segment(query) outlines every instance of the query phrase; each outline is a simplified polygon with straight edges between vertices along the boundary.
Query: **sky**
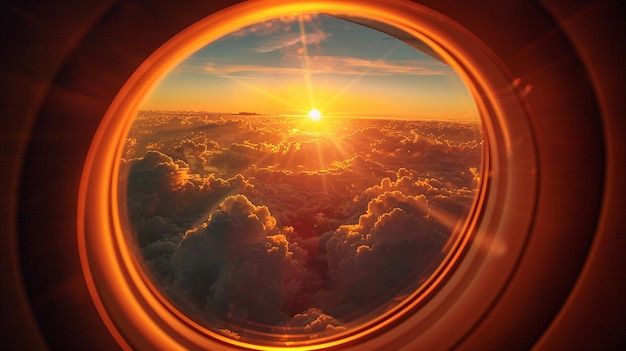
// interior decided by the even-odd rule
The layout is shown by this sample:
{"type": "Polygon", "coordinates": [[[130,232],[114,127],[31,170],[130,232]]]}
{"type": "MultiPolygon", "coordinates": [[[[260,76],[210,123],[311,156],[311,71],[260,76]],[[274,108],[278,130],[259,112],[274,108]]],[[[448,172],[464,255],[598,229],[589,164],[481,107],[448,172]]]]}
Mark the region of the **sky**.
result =
{"type": "Polygon", "coordinates": [[[462,81],[451,67],[384,33],[344,20],[324,15],[310,15],[306,14],[275,19],[246,27],[205,46],[172,70],[152,91],[142,106],[142,110],[186,110],[228,113],[249,112],[272,115],[305,115],[312,109],[318,109],[323,116],[347,116],[413,119],[460,120],[479,119],[473,99],[462,81]]]}

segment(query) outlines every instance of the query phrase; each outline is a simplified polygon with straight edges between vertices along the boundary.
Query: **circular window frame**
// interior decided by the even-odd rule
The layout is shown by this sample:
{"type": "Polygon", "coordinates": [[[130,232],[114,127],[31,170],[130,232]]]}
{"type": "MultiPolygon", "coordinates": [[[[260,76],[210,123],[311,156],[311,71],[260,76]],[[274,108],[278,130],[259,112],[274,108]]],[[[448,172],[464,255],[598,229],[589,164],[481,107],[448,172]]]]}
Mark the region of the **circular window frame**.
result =
{"type": "Polygon", "coordinates": [[[179,349],[200,348],[228,351],[234,347],[265,350],[281,348],[304,350],[339,347],[350,349],[369,347],[373,349],[414,345],[449,348],[465,336],[490,308],[510,278],[523,252],[534,215],[538,176],[534,139],[528,121],[529,112],[524,106],[520,91],[493,55],[472,35],[443,16],[417,4],[401,1],[285,1],[278,4],[270,0],[260,0],[238,4],[213,14],[189,27],[167,42],[145,61],[129,79],[110,106],[93,140],[83,169],[78,204],[78,240],[81,263],[90,294],[109,330],[122,347],[179,349]],[[483,118],[486,144],[484,158],[483,179],[476,211],[467,225],[465,238],[459,245],[468,247],[455,251],[445,269],[419,298],[406,303],[397,319],[334,338],[292,345],[256,345],[238,341],[217,333],[210,333],[171,306],[167,300],[157,294],[146,276],[132,264],[135,258],[125,242],[122,227],[118,217],[117,166],[121,149],[120,140],[125,137],[135,112],[150,89],[177,63],[205,45],[243,26],[286,14],[303,12],[341,14],[358,13],[359,17],[368,18],[399,28],[425,41],[451,62],[469,84],[483,118]]]}

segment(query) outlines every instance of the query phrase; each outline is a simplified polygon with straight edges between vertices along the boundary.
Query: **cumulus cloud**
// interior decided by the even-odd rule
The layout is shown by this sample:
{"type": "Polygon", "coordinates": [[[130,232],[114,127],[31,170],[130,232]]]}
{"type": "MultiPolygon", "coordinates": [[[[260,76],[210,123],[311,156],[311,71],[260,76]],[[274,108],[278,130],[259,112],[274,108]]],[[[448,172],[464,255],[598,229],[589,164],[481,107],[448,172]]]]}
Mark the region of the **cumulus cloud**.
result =
{"type": "Polygon", "coordinates": [[[171,281],[173,285],[178,291],[182,291],[198,304],[202,304],[203,308],[240,323],[257,323],[275,325],[291,318],[291,310],[297,307],[305,286],[319,280],[312,271],[308,270],[302,263],[307,253],[294,243],[289,242],[284,233],[291,231],[289,227],[277,228],[277,222],[266,206],[255,206],[243,195],[235,195],[226,198],[215,211],[211,212],[207,220],[197,227],[186,232],[172,259],[171,281]]]}
{"type": "Polygon", "coordinates": [[[148,151],[144,156],[126,161],[122,161],[121,171],[123,190],[127,200],[123,205],[134,228],[139,246],[143,247],[150,243],[161,240],[180,240],[180,238],[172,239],[172,236],[179,236],[203,213],[214,207],[226,196],[233,193],[244,192],[252,186],[240,175],[224,179],[212,175],[202,178],[192,173],[188,165],[183,161],[175,159],[158,151],[148,151]]]}
{"type": "Polygon", "coordinates": [[[329,271],[329,275],[333,290],[324,294],[325,300],[333,305],[324,307],[331,312],[351,315],[356,313],[365,306],[378,305],[396,295],[412,281],[417,281],[429,261],[438,254],[447,237],[434,226],[429,216],[428,200],[423,196],[407,196],[398,191],[383,193],[370,201],[366,213],[359,217],[358,224],[341,226],[332,233],[328,234],[325,242],[329,271]]]}

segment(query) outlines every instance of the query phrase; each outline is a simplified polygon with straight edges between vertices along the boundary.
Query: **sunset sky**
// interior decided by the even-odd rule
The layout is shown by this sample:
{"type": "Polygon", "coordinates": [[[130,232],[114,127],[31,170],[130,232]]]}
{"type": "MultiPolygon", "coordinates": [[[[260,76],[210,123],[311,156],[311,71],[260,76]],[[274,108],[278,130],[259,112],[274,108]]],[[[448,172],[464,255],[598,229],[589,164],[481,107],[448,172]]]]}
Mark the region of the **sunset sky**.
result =
{"type": "Polygon", "coordinates": [[[357,116],[414,119],[475,120],[478,115],[472,98],[462,81],[450,67],[383,33],[343,20],[323,15],[301,15],[293,17],[276,19],[247,27],[210,44],[190,57],[170,72],[148,97],[141,109],[150,110],[188,110],[229,113],[248,112],[276,115],[305,115],[313,108],[319,109],[323,116],[357,116]]]}

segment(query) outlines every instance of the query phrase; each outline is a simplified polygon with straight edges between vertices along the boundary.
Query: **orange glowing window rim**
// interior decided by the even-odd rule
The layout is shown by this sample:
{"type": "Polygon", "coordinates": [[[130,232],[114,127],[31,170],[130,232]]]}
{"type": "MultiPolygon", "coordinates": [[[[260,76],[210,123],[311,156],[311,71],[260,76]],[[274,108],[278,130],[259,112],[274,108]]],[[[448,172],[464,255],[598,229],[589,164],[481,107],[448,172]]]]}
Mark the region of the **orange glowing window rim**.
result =
{"type": "MultiPolygon", "coordinates": [[[[259,0],[241,3],[218,12],[192,25],[164,44],[145,61],[128,80],[108,109],[94,138],[83,169],[78,202],[78,241],[82,268],[90,293],[102,319],[113,336],[124,349],[141,348],[177,349],[206,348],[225,350],[235,347],[244,349],[273,350],[279,349],[310,350],[351,346],[356,341],[370,339],[402,321],[437,290],[462,256],[479,224],[478,213],[488,199],[487,184],[484,176],[462,235],[457,235],[447,256],[427,282],[401,304],[362,326],[325,338],[294,342],[276,335],[276,343],[259,345],[236,340],[207,329],[180,312],[160,294],[137,264],[135,254],[126,241],[119,216],[117,183],[120,157],[123,145],[120,141],[127,135],[135,113],[150,89],[168,72],[185,58],[205,45],[247,25],[287,14],[314,12],[334,15],[357,14],[400,29],[415,36],[427,44],[462,76],[472,93],[481,116],[501,115],[500,107],[486,104],[479,96],[490,99],[490,91],[479,89],[484,82],[476,79],[484,74],[473,70],[479,65],[471,60],[472,54],[462,55],[464,47],[455,47],[460,33],[467,34],[438,14],[408,1],[360,1],[342,0],[302,1],[290,0],[278,2],[270,0],[259,0]]],[[[491,123],[485,123],[486,136],[503,135],[501,145],[510,145],[507,130],[500,131],[491,123]]],[[[487,163],[497,149],[484,147],[483,175],[492,167],[487,163]]]]}

